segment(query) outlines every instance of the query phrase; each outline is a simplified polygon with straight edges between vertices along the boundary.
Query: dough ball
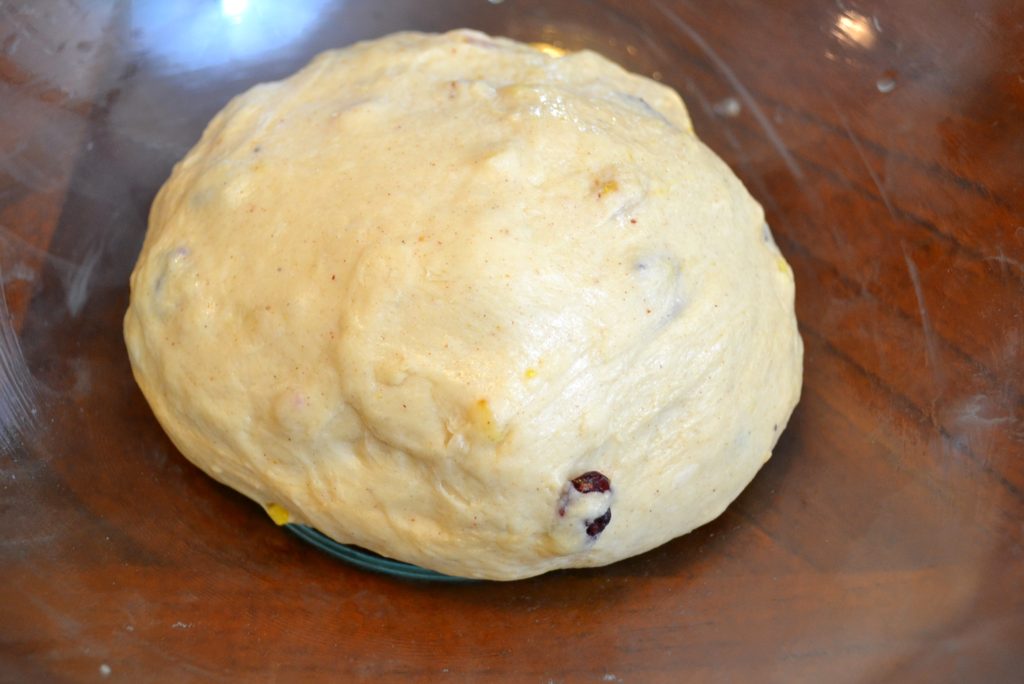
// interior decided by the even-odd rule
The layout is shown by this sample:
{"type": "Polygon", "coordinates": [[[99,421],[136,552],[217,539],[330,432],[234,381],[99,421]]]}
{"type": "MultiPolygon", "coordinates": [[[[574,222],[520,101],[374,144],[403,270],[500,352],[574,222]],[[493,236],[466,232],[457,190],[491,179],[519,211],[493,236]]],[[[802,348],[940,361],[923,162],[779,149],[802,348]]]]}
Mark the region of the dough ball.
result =
{"type": "Polygon", "coordinates": [[[794,318],[792,273],[772,241],[762,210],[724,163],[698,140],[677,93],[586,51],[558,58],[519,43],[466,30],[440,35],[403,33],[325,53],[287,80],[253,87],[219,113],[158,194],[135,272],[124,330],[136,379],[162,426],[184,455],[207,473],[267,507],[276,519],[308,524],[339,541],[457,576],[511,580],[566,567],[599,566],[651,549],[718,516],[765,463],[800,394],[802,346],[794,318]]]}

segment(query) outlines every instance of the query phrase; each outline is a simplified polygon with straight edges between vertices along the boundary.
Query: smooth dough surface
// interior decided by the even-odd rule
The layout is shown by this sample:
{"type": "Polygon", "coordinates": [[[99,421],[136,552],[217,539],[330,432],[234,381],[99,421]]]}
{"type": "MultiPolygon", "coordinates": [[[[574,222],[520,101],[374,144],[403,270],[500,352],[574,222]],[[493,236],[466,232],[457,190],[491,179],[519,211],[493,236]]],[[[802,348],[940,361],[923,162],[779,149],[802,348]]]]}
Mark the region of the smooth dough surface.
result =
{"type": "Polygon", "coordinates": [[[294,522],[309,524],[338,540],[449,574],[513,580],[564,567],[599,566],[651,549],[720,515],[767,459],[800,394],[803,347],[795,325],[793,275],[771,239],[762,210],[723,162],[697,139],[679,95],[587,51],[556,58],[531,47],[467,30],[440,35],[402,33],[323,54],[287,80],[253,87],[219,113],[161,190],[152,208],[147,236],[133,276],[124,333],[136,378],[159,421],[182,453],[207,473],[294,522]],[[594,470],[608,477],[610,490],[580,493],[571,480],[594,470]],[[586,528],[610,509],[610,521],[594,536],[586,528]]]}

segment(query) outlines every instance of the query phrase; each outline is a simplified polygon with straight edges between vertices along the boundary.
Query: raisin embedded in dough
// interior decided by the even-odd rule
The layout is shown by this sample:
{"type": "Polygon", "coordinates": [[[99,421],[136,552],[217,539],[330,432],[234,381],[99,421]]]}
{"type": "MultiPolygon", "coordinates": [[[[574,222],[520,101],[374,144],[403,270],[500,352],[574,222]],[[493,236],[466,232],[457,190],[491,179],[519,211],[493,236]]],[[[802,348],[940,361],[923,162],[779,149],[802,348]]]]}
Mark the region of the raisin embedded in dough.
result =
{"type": "Polygon", "coordinates": [[[592,492],[599,492],[601,493],[609,491],[611,487],[610,481],[606,476],[599,472],[595,471],[589,471],[572,479],[572,485],[576,491],[584,494],[592,492]]]}

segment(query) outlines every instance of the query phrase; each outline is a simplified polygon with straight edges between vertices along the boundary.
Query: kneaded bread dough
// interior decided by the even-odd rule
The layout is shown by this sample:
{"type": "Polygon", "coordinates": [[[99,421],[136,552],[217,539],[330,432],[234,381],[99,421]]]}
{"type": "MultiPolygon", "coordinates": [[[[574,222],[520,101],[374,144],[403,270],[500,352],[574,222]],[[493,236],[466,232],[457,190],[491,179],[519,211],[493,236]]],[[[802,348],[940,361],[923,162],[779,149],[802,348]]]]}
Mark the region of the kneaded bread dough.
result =
{"type": "Polygon", "coordinates": [[[679,95],[587,51],[556,57],[522,44],[465,30],[441,35],[403,33],[325,53],[289,79],[254,87],[221,110],[157,195],[132,284],[124,331],[136,379],[161,424],[183,454],[213,477],[266,506],[276,519],[308,524],[340,541],[456,576],[509,580],[567,567],[599,566],[648,550],[717,517],[765,463],[800,394],[802,347],[795,320],[793,275],[771,238],[762,210],[723,162],[697,139],[679,95]]]}

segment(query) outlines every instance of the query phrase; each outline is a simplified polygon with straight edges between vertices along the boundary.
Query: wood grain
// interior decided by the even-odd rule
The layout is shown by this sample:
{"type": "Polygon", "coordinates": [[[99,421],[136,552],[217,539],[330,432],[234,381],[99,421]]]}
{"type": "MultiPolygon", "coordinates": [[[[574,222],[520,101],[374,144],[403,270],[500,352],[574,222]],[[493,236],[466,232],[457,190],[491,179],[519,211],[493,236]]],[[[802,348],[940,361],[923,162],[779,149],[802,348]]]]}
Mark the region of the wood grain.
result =
{"type": "Polygon", "coordinates": [[[378,3],[356,0],[274,16],[270,2],[232,19],[214,2],[183,10],[174,3],[15,3],[0,6],[0,273],[20,354],[0,348],[3,399],[24,392],[34,414],[2,425],[18,442],[0,442],[0,681],[625,681],[1017,681],[1024,670],[1024,118],[1024,7],[1018,2],[781,2],[468,1],[378,3]],[[797,278],[798,315],[806,346],[804,397],[769,463],[721,519],[647,554],[599,570],[557,573],[521,582],[444,586],[397,581],[336,562],[274,527],[257,506],[205,477],[180,456],[162,433],[135,387],[120,336],[129,274],[142,241],[149,202],[173,165],[227,99],[254,83],[288,75],[320,50],[406,28],[441,30],[458,26],[598,51],[680,90],[704,140],[734,168],[761,203],[797,278]]]}

